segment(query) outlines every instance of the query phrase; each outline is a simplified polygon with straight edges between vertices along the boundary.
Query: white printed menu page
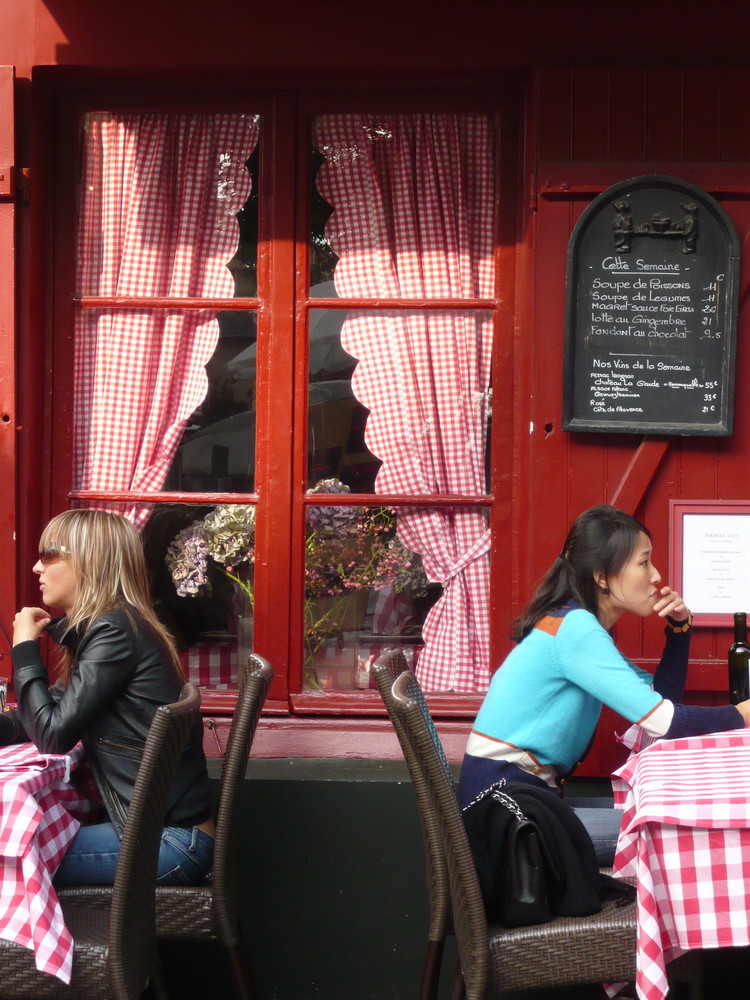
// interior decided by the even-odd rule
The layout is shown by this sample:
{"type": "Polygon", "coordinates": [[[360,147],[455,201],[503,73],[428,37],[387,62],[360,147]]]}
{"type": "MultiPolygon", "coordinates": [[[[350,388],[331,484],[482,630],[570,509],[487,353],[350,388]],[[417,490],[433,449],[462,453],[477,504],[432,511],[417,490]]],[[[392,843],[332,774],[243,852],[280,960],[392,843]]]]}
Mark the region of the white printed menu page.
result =
{"type": "Polygon", "coordinates": [[[687,606],[695,613],[715,613],[730,614],[742,610],[750,610],[750,514],[685,514],[682,521],[683,535],[682,545],[683,565],[682,595],[687,606]]]}

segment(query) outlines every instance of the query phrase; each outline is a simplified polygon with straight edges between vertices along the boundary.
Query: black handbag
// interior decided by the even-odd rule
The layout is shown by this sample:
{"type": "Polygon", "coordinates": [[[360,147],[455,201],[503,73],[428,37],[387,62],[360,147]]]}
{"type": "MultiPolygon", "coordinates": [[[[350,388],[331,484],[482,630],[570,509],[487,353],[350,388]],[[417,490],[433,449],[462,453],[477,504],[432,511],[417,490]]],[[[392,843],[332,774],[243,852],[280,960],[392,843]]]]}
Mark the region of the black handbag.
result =
{"type": "Polygon", "coordinates": [[[545,861],[542,835],[537,824],[525,816],[514,799],[500,789],[505,782],[497,782],[484,791],[462,811],[488,916],[509,928],[547,922],[554,918],[550,889],[550,879],[554,880],[556,875],[548,857],[545,861]]]}
{"type": "Polygon", "coordinates": [[[489,787],[463,810],[463,816],[488,916],[509,928],[547,922],[559,916],[583,916],[599,912],[603,900],[614,900],[618,906],[628,904],[635,898],[635,887],[599,871],[590,836],[573,810],[553,792],[524,782],[507,782],[503,779],[489,787]]]}

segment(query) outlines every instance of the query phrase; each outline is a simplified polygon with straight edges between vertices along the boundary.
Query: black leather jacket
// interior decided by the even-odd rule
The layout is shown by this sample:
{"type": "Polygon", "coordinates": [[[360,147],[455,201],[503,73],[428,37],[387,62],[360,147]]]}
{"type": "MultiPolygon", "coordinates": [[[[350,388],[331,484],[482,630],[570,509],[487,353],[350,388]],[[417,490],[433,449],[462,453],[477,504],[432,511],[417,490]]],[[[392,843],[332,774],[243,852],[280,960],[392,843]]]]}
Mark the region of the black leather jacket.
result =
{"type": "MultiPolygon", "coordinates": [[[[75,658],[68,686],[48,688],[47,671],[41,659],[38,641],[26,641],[13,647],[14,685],[18,703],[17,713],[3,714],[3,743],[31,739],[41,752],[65,754],[81,740],[111,822],[121,836],[143,747],[156,707],[176,701],[183,683],[159,637],[135,612],[118,609],[99,616],[81,633],[67,629],[67,617],[54,620],[46,628],[54,640],[70,649],[75,658]],[[16,731],[10,740],[7,734],[11,723],[16,731]]],[[[202,742],[202,720],[197,720],[178,766],[166,819],[166,826],[191,826],[209,819],[211,794],[202,742]]]]}

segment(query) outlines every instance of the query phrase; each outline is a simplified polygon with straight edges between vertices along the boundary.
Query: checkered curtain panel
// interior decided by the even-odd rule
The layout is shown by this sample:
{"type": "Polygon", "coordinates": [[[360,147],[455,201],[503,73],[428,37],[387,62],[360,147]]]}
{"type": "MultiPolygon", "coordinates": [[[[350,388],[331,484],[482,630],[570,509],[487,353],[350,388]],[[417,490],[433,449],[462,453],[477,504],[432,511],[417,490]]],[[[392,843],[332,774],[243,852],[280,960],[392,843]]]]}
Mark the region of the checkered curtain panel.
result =
{"type": "MultiPolygon", "coordinates": [[[[334,115],[318,119],[315,145],[327,158],[316,180],[321,195],[335,208],[325,231],[339,259],[333,276],[339,297],[488,298],[494,295],[493,220],[497,195],[491,123],[484,116],[419,114],[366,116],[334,115]]],[[[354,394],[370,411],[366,432],[367,446],[383,463],[376,482],[376,492],[424,495],[484,493],[492,328],[489,313],[366,312],[350,310],[341,333],[342,346],[359,361],[353,377],[354,394]]],[[[411,510],[400,511],[398,533],[404,544],[421,554],[429,578],[444,585],[444,593],[430,612],[423,629],[425,645],[417,667],[421,684],[429,690],[482,691],[489,685],[489,533],[484,515],[473,509],[411,510]]]]}
{"type": "MultiPolygon", "coordinates": [[[[258,139],[258,116],[101,112],[86,116],[77,255],[78,295],[134,297],[233,297],[233,279],[226,265],[238,247],[238,228],[235,215],[250,195],[250,176],[245,165],[258,139]]],[[[79,309],[75,328],[74,489],[157,490],[163,485],[187,421],[207,392],[205,366],[215,350],[219,332],[215,311],[120,310],[114,309],[79,309]]],[[[145,509],[133,507],[130,513],[137,523],[148,517],[145,509]]]]}

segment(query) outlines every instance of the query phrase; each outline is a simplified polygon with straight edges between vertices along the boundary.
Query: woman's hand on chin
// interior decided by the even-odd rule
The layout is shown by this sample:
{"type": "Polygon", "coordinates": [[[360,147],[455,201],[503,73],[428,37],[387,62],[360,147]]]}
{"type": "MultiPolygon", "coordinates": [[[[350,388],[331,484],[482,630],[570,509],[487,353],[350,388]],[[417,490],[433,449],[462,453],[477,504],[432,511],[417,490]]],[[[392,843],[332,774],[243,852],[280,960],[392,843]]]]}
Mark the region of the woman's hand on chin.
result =
{"type": "Polygon", "coordinates": [[[654,606],[654,611],[661,617],[669,616],[673,621],[681,623],[687,620],[690,613],[681,596],[681,595],[667,586],[660,589],[659,593],[662,595],[656,602],[654,606]]]}
{"type": "Polygon", "coordinates": [[[24,607],[14,616],[13,641],[14,646],[24,641],[37,640],[44,628],[51,620],[49,612],[37,607],[24,607]]]}

